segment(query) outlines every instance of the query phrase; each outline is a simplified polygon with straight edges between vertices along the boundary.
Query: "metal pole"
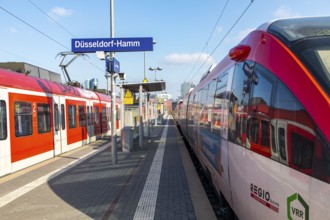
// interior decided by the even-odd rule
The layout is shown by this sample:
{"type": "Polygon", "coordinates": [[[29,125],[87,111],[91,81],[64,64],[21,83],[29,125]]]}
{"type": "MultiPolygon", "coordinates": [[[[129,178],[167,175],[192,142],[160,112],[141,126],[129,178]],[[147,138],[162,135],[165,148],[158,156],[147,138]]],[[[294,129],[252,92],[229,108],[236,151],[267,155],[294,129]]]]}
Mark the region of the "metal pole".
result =
{"type": "Polygon", "coordinates": [[[120,118],[120,126],[121,130],[123,129],[125,125],[125,121],[123,120],[125,120],[124,113],[125,109],[124,98],[124,94],[125,92],[123,87],[121,84],[120,88],[121,92],[121,103],[120,118]]]}
{"type": "MultiPolygon", "coordinates": [[[[116,92],[115,79],[115,75],[113,72],[111,75],[111,103],[112,101],[111,108],[111,132],[112,152],[112,163],[113,165],[117,164],[117,154],[116,141],[117,137],[116,132],[117,128],[116,127],[116,92]]],[[[114,38],[114,0],[110,0],[110,32],[111,38],[114,38]]],[[[112,61],[114,56],[114,52],[110,52],[110,59],[112,63],[112,61]]]]}
{"type": "Polygon", "coordinates": [[[146,93],[145,103],[146,115],[146,119],[147,135],[148,139],[150,136],[150,126],[149,111],[149,99],[148,101],[149,97],[149,93],[146,93]]]}
{"type": "Polygon", "coordinates": [[[146,79],[146,53],[144,50],[144,79],[146,79]]]}
{"type": "Polygon", "coordinates": [[[140,118],[139,133],[139,145],[142,149],[143,145],[143,121],[142,104],[142,85],[139,85],[139,113],[140,117],[138,118],[140,118]]]}

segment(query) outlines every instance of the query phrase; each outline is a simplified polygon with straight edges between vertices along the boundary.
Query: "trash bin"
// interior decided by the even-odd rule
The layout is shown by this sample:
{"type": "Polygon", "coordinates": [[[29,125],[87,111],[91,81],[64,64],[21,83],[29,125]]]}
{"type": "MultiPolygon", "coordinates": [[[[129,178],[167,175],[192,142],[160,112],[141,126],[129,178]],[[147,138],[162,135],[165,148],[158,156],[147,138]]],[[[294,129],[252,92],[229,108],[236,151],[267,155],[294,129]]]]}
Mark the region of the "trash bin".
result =
{"type": "Polygon", "coordinates": [[[163,123],[163,115],[161,114],[159,115],[158,116],[157,121],[157,125],[162,125],[163,123]]]}
{"type": "Polygon", "coordinates": [[[122,150],[124,152],[132,152],[133,150],[133,127],[127,126],[126,126],[122,129],[121,134],[122,150]]]}

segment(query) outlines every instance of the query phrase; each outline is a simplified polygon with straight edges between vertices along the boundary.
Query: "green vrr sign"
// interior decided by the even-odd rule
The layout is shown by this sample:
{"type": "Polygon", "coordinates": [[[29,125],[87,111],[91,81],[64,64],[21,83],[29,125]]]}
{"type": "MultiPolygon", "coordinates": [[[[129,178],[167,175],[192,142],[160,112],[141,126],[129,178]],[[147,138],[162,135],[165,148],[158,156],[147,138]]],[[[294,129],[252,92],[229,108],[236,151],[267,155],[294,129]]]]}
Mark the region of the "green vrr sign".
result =
{"type": "Polygon", "coordinates": [[[309,220],[309,207],[308,205],[298,193],[295,193],[287,198],[287,210],[288,218],[289,220],[300,219],[305,220],[309,220]]]}

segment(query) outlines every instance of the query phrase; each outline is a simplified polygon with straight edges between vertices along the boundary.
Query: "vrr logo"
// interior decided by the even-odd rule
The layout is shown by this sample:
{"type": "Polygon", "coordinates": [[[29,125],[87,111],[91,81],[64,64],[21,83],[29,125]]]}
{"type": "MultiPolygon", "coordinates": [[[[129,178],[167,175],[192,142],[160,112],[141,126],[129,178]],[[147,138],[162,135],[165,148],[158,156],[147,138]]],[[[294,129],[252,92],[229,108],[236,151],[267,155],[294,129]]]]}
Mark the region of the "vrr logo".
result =
{"type": "Polygon", "coordinates": [[[304,220],[309,220],[309,207],[308,205],[298,193],[295,193],[287,198],[287,209],[288,219],[291,220],[295,220],[299,219],[304,220]]]}

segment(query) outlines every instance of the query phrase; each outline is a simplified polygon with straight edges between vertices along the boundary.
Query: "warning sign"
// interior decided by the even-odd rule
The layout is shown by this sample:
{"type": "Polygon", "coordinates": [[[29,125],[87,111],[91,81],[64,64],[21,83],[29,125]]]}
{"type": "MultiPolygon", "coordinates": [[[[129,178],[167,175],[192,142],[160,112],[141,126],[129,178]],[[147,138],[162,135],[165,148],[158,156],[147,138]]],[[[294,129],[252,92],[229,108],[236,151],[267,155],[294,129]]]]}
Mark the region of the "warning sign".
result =
{"type": "Polygon", "coordinates": [[[124,104],[133,104],[134,102],[134,97],[132,93],[129,89],[126,89],[126,91],[124,97],[124,104]]]}
{"type": "Polygon", "coordinates": [[[149,80],[145,77],[143,81],[143,83],[147,83],[148,81],[149,80]]]}

